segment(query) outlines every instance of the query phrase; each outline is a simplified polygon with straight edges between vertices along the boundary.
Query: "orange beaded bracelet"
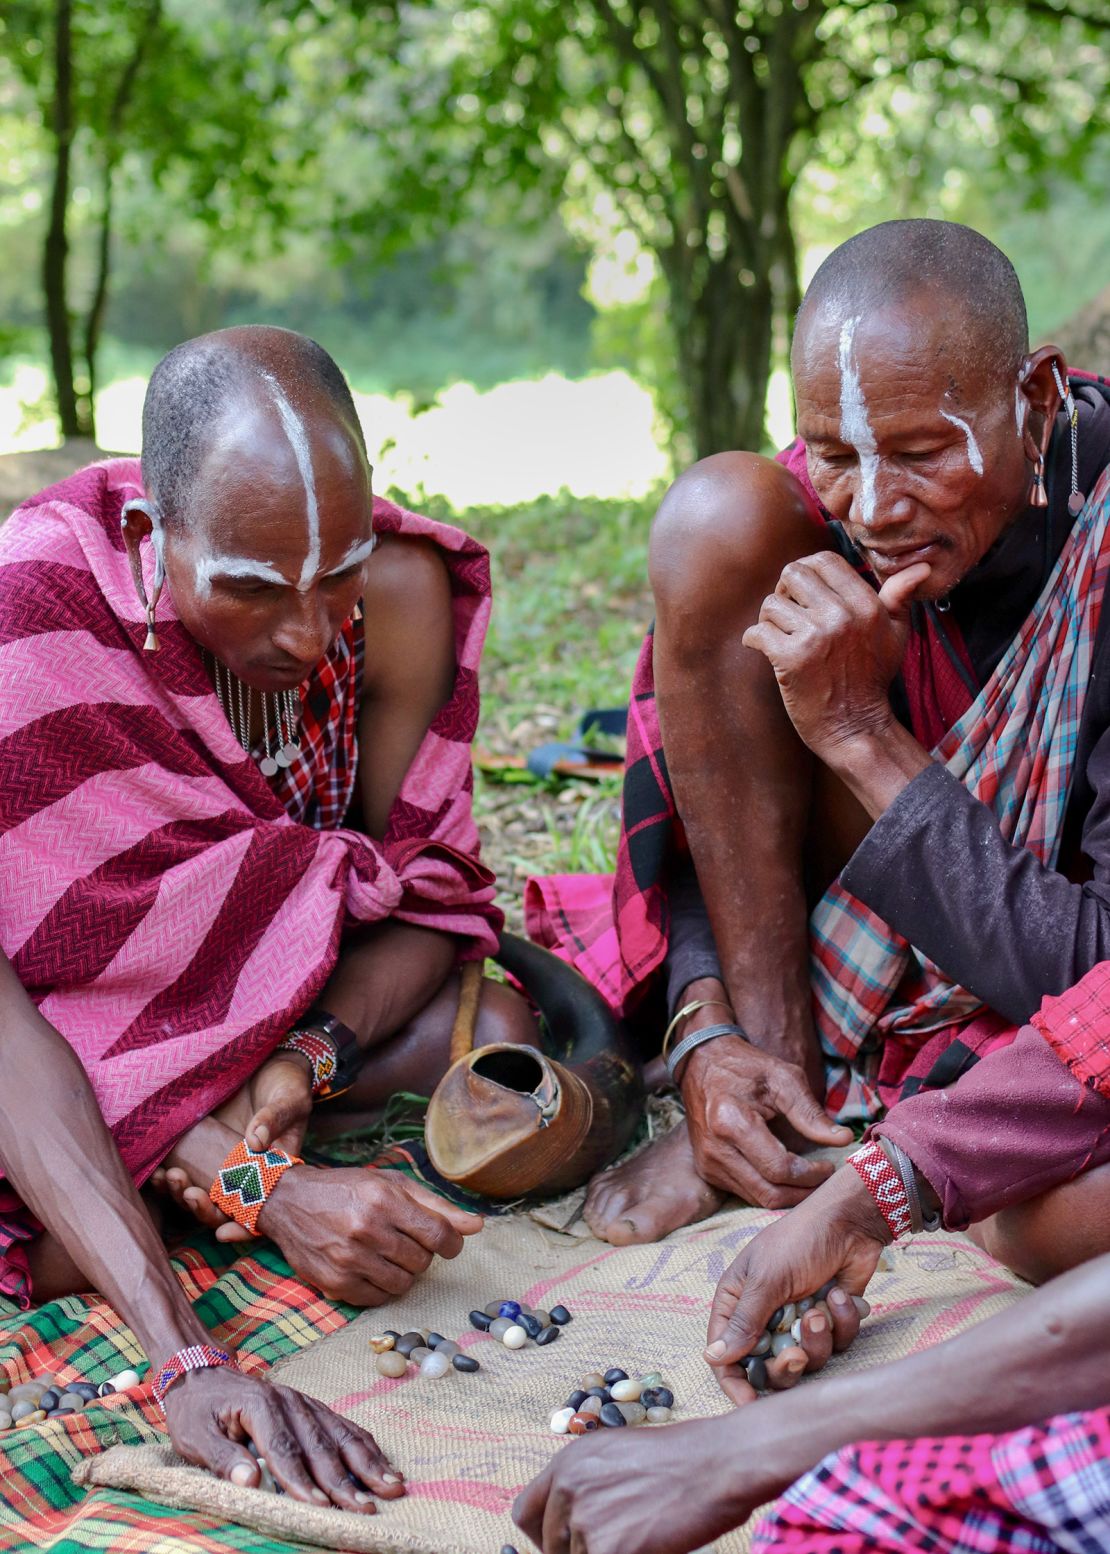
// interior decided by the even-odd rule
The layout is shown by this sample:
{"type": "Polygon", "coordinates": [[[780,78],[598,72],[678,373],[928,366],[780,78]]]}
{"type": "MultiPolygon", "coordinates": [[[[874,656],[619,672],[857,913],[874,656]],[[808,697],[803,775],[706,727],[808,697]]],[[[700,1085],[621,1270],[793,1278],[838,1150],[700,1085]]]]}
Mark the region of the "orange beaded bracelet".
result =
{"type": "Polygon", "coordinates": [[[229,1153],[218,1171],[209,1193],[210,1200],[226,1215],[249,1230],[253,1235],[258,1235],[257,1222],[263,1206],[286,1171],[292,1167],[304,1163],[300,1157],[292,1157],[277,1147],[253,1152],[244,1141],[240,1141],[229,1153]]]}

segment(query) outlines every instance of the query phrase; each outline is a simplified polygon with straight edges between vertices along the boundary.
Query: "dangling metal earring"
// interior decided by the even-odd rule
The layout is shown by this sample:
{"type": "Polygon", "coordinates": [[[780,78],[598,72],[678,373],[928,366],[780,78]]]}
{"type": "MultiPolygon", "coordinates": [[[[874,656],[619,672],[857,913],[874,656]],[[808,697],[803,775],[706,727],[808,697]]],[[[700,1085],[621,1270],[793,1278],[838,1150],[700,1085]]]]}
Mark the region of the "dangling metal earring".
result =
{"type": "Polygon", "coordinates": [[[1044,478],[1044,456],[1038,453],[1033,472],[1033,484],[1029,501],[1029,505],[1036,508],[1045,508],[1048,504],[1047,493],[1044,478]]]}
{"type": "Polygon", "coordinates": [[[1078,481],[1078,409],[1069,384],[1064,381],[1055,360],[1052,364],[1052,373],[1069,421],[1071,459],[1070,492],[1067,506],[1069,512],[1073,517],[1078,516],[1085,504],[1085,498],[1079,490],[1078,481]]]}
{"type": "Polygon", "coordinates": [[[139,595],[146,612],[147,632],[143,645],[143,651],[152,653],[160,650],[155,624],[155,612],[165,579],[164,562],[164,532],[161,512],[157,505],[145,499],[131,499],[121,508],[121,527],[125,527],[128,513],[133,509],[142,510],[151,520],[151,539],[155,560],[151,595],[147,597],[145,589],[139,582],[139,595]]]}

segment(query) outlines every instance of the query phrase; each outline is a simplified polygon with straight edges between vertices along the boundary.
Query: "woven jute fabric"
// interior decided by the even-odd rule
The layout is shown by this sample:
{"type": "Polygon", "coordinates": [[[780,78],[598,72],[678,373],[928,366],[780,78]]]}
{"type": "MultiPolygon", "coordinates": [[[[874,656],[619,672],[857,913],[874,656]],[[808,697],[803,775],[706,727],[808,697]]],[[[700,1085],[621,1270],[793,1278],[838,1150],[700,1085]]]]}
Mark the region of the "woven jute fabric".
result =
{"type": "MultiPolygon", "coordinates": [[[[372,1431],[408,1480],[409,1494],[365,1518],[231,1486],[180,1464],[161,1446],[118,1447],[81,1465],[84,1484],[138,1491],[149,1499],[236,1520],[267,1534],[333,1549],[418,1554],[489,1554],[517,1540],[509,1516],[515,1495],[558,1451],[590,1451],[592,1437],[570,1440],[551,1435],[548,1419],[586,1371],[618,1365],[632,1374],[660,1369],[676,1396],[676,1420],[723,1413],[728,1407],[701,1355],[708,1310],[717,1281],[738,1250],[774,1216],[752,1209],[732,1209],[656,1245],[616,1248],[590,1238],[568,1237],[525,1217],[490,1222],[454,1262],[439,1262],[404,1300],[370,1313],[273,1368],[274,1377],[315,1397],[372,1431]],[[422,1379],[413,1368],[398,1381],[378,1377],[368,1339],[378,1330],[424,1327],[455,1338],[482,1363],[480,1372],[422,1379]],[[497,1298],[521,1298],[539,1309],[562,1302],[574,1315],[557,1343],[511,1351],[468,1326],[467,1312],[497,1298]]],[[[851,1352],[834,1360],[829,1369],[870,1367],[941,1341],[1008,1306],[1027,1288],[962,1236],[922,1236],[890,1250],[868,1293],[875,1307],[851,1352]]],[[[743,1554],[750,1534],[744,1529],[718,1542],[719,1554],[743,1554]]]]}

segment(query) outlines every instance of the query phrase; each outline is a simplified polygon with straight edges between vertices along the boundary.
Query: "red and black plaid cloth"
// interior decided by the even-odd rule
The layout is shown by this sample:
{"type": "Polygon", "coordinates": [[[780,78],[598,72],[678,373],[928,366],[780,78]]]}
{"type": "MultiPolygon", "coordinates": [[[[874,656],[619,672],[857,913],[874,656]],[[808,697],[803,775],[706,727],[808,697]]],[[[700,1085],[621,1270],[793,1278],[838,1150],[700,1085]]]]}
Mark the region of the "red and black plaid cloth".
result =
{"type": "Polygon", "coordinates": [[[792,1486],[756,1530],[752,1554],[1105,1554],[1110,1547],[1110,1408],[1055,1417],[1037,1425],[1001,1435],[934,1437],[855,1445],[831,1455],[792,1486]]]}
{"type": "Polygon", "coordinates": [[[1105,1095],[1110,1096],[1110,961],[1096,966],[1073,987],[1060,995],[1046,997],[1031,1022],[1078,1080],[1105,1095]]]}
{"type": "MultiPolygon", "coordinates": [[[[293,820],[320,830],[333,830],[340,826],[352,800],[357,770],[357,731],[364,658],[364,628],[361,609],[348,621],[301,689],[300,752],[289,767],[280,770],[268,781],[293,820]]],[[[253,752],[258,759],[266,753],[260,744],[253,752]]]]}

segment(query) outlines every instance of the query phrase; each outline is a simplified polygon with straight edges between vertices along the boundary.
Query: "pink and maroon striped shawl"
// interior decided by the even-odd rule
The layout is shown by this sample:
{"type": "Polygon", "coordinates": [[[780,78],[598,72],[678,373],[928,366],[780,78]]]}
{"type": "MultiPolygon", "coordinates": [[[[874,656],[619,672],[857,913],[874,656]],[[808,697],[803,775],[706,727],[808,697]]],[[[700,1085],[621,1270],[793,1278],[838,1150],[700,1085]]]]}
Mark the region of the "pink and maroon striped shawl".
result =
{"type": "MultiPolygon", "coordinates": [[[[138,460],[110,460],[92,466],[20,506],[0,533],[0,943],[38,1007],[79,1054],[130,1173],[140,1183],[185,1131],[239,1089],[321,991],[336,961],[344,928],[393,918],[457,935],[464,958],[489,953],[501,922],[472,813],[470,747],[478,716],[478,664],[491,604],[488,553],[466,534],[375,498],[375,530],[429,539],[439,547],[451,574],[457,668],[453,694],[435,718],[403,782],[381,844],[355,831],[298,825],[233,735],[192,639],[176,617],[166,589],[158,606],[159,653],[143,654],[144,623],[120,532],[120,506],[142,492],[138,460]]],[[[0,1289],[25,1294],[25,1262],[8,1243],[35,1233],[29,1216],[0,1201],[0,1289]]]]}

